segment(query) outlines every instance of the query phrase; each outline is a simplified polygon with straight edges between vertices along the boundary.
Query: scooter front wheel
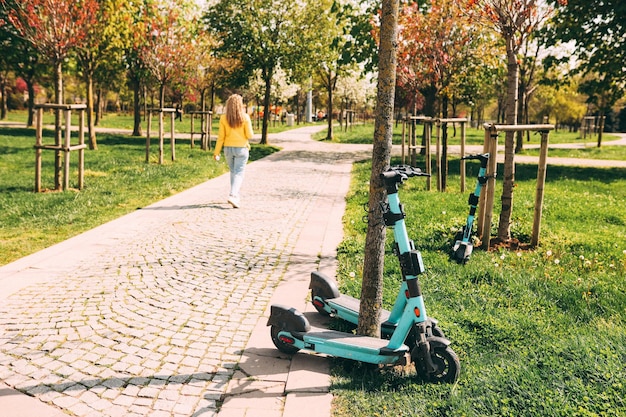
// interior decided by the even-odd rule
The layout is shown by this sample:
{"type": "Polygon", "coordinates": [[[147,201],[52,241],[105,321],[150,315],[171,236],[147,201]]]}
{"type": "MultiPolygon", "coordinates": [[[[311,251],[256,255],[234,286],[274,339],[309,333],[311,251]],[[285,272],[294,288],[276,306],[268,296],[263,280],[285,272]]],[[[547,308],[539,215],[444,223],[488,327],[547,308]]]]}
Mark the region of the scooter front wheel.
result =
{"type": "Polygon", "coordinates": [[[431,349],[431,358],[432,362],[435,367],[435,371],[427,376],[431,382],[442,383],[453,383],[458,379],[460,372],[460,362],[455,352],[450,347],[436,346],[431,349]]]}
{"type": "Polygon", "coordinates": [[[411,358],[415,364],[416,369],[419,376],[431,382],[440,383],[454,383],[459,377],[461,370],[461,363],[453,350],[446,346],[431,346],[430,351],[430,359],[434,367],[433,372],[428,372],[426,365],[417,348],[413,349],[411,353],[411,358]]]}
{"type": "Polygon", "coordinates": [[[273,343],[278,350],[289,355],[297,353],[300,349],[284,341],[280,338],[279,334],[283,329],[277,326],[273,325],[271,327],[271,338],[273,343]]]}

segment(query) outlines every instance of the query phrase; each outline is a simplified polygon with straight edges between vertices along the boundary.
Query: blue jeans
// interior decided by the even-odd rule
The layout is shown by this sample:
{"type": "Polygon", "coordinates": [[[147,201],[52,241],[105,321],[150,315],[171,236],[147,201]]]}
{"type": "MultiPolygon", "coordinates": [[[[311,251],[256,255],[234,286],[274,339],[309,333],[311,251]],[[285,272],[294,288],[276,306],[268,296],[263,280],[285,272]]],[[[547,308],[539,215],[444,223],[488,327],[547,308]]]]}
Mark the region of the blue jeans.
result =
{"type": "Polygon", "coordinates": [[[224,147],[224,153],[230,172],[230,192],[229,196],[239,198],[239,194],[242,183],[243,183],[245,167],[249,158],[249,149],[245,147],[224,147]]]}

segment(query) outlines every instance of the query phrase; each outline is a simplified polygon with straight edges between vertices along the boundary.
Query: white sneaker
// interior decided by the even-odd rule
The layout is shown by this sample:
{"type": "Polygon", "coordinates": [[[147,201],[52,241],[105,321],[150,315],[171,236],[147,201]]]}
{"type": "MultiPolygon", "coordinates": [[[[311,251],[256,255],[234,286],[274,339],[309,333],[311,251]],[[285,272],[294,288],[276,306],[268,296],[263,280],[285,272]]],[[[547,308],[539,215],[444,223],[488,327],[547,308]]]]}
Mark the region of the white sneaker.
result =
{"type": "Polygon", "coordinates": [[[231,204],[233,208],[239,208],[240,204],[239,199],[231,196],[231,197],[228,198],[228,203],[230,203],[231,204]]]}

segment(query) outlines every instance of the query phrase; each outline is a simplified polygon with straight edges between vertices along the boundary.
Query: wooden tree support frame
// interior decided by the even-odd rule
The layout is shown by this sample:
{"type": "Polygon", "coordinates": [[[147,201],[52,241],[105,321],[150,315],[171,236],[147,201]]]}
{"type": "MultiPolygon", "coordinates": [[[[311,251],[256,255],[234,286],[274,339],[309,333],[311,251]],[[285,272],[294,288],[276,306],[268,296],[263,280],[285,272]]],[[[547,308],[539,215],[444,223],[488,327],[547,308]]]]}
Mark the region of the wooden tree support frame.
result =
{"type": "MultiPolygon", "coordinates": [[[[84,130],[85,119],[84,115],[87,106],[83,104],[68,105],[52,104],[39,104],[34,107],[36,111],[36,142],[34,147],[35,151],[35,192],[41,192],[41,184],[42,150],[51,150],[55,151],[55,190],[69,190],[70,161],[70,155],[71,151],[78,151],[78,190],[84,189],[84,150],[86,146],[84,142],[85,128],[84,130]],[[65,121],[64,130],[59,123],[55,132],[55,144],[51,145],[43,144],[43,115],[44,109],[53,110],[56,112],[63,112],[65,121]],[[71,144],[71,115],[73,110],[78,111],[79,118],[78,133],[78,144],[74,145],[71,144]],[[61,128],[65,132],[62,136],[61,128]],[[62,183],[61,180],[61,170],[62,172],[62,183]]],[[[54,117],[60,117],[59,113],[54,117]]]]}
{"type": "Polygon", "coordinates": [[[164,113],[170,113],[170,130],[171,160],[175,161],[176,157],[175,150],[175,122],[176,108],[155,108],[153,109],[148,109],[147,129],[146,140],[146,145],[145,162],[149,163],[150,151],[151,132],[152,116],[153,113],[158,113],[158,136],[159,140],[158,157],[158,163],[163,165],[164,149],[164,113]]]}
{"type": "Polygon", "coordinates": [[[490,157],[486,175],[488,179],[486,186],[486,193],[481,193],[479,205],[479,214],[477,220],[477,235],[482,237],[482,249],[489,250],[491,235],[491,226],[493,218],[493,207],[495,195],[495,187],[497,163],[498,137],[498,132],[515,131],[533,131],[540,132],[541,136],[540,153],[538,165],[534,210],[533,229],[531,240],[531,246],[536,247],[539,243],[545,183],[547,167],[547,159],[549,135],[549,131],[554,130],[554,125],[547,124],[527,125],[504,125],[484,124],[485,134],[484,151],[490,153],[490,157]]]}
{"type": "Polygon", "coordinates": [[[202,150],[211,150],[211,145],[212,119],[213,111],[192,111],[187,113],[191,115],[191,133],[190,131],[191,139],[191,148],[194,148],[195,144],[194,142],[195,126],[195,120],[196,116],[200,116],[200,141],[202,150]]]}
{"type": "MultiPolygon", "coordinates": [[[[438,191],[442,191],[442,162],[441,158],[442,150],[441,137],[442,127],[447,128],[447,123],[460,123],[461,127],[461,140],[460,149],[461,157],[465,156],[466,126],[468,119],[464,118],[433,118],[422,116],[412,116],[406,118],[403,123],[402,134],[402,164],[406,163],[406,157],[405,148],[407,148],[410,158],[410,165],[415,167],[416,163],[418,149],[422,148],[417,142],[416,128],[418,123],[422,123],[424,127],[424,145],[426,165],[426,172],[432,175],[432,154],[431,150],[432,134],[432,130],[433,124],[436,128],[436,144],[435,151],[436,181],[438,191]],[[407,144],[407,135],[408,137],[408,147],[407,144]]],[[[461,176],[461,182],[460,184],[461,192],[465,192],[466,180],[466,165],[464,160],[461,160],[460,170],[461,176]]],[[[431,177],[427,178],[427,190],[431,190],[431,177]]]]}
{"type": "MultiPolygon", "coordinates": [[[[420,122],[423,126],[425,161],[425,166],[427,174],[432,174],[431,153],[430,145],[431,141],[432,124],[434,119],[426,116],[409,116],[403,120],[402,133],[401,154],[402,164],[406,164],[406,158],[408,153],[410,161],[409,164],[414,167],[416,166],[418,149],[422,146],[417,144],[417,127],[420,122]]],[[[426,189],[431,190],[431,177],[426,177],[426,189]]]]}

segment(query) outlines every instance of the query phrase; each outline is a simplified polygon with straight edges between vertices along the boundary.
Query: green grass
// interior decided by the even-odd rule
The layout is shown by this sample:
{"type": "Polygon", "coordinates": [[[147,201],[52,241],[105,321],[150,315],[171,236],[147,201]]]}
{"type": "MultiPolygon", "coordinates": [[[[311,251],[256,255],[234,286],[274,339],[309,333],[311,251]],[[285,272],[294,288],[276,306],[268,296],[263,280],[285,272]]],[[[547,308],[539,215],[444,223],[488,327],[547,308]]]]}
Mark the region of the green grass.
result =
{"type": "MultiPolygon", "coordinates": [[[[468,265],[460,265],[450,260],[449,253],[456,232],[464,223],[468,212],[467,195],[456,191],[441,193],[425,190],[424,179],[414,178],[401,187],[400,198],[405,206],[408,233],[422,253],[427,271],[420,279],[429,315],[438,319],[461,363],[461,377],[455,385],[436,385],[423,382],[411,372],[402,373],[395,369],[379,371],[344,360],[334,360],[332,392],[334,396],[334,417],[411,416],[529,416],[626,416],[626,350],[626,292],[624,288],[626,267],[626,169],[573,168],[553,166],[548,170],[540,245],[535,250],[486,252],[476,248],[468,265]]],[[[367,200],[370,163],[355,164],[344,222],[345,237],[339,248],[338,280],[341,291],[359,297],[366,226],[363,222],[363,205],[367,200]]],[[[517,164],[512,237],[529,243],[532,227],[536,166],[517,164]]],[[[388,243],[384,281],[384,306],[390,309],[398,289],[400,272],[388,243]]],[[[451,164],[450,190],[458,189],[458,164],[451,164]]],[[[478,167],[469,163],[468,178],[475,178],[478,167]]],[[[495,223],[499,214],[496,206],[495,223]]],[[[387,242],[393,239],[390,231],[387,242]]]]}
{"type": "MultiPolygon", "coordinates": [[[[583,148],[569,149],[549,148],[548,152],[548,156],[552,157],[575,158],[591,159],[614,160],[626,160],[626,146],[615,146],[605,145],[600,148],[594,145],[583,148]]],[[[527,149],[519,154],[526,155],[539,156],[539,149],[527,149]]]]}
{"type": "MultiPolygon", "coordinates": [[[[211,152],[202,151],[197,144],[192,150],[188,140],[177,140],[176,161],[170,161],[169,140],[165,149],[163,166],[157,163],[158,139],[152,139],[150,164],[145,162],[145,138],[99,133],[97,137],[99,147],[97,151],[85,150],[85,188],[80,191],[50,192],[34,193],[34,130],[23,128],[0,128],[0,219],[0,266],[44,248],[142,207],[191,187],[228,171],[224,160],[217,162],[212,159],[211,152]]],[[[54,152],[43,150],[42,189],[54,189],[54,152]]],[[[251,160],[258,159],[277,150],[274,146],[252,145],[251,160]]],[[[77,152],[72,152],[70,187],[77,188],[77,152]]],[[[44,143],[53,143],[51,132],[47,131],[44,143]]]]}

